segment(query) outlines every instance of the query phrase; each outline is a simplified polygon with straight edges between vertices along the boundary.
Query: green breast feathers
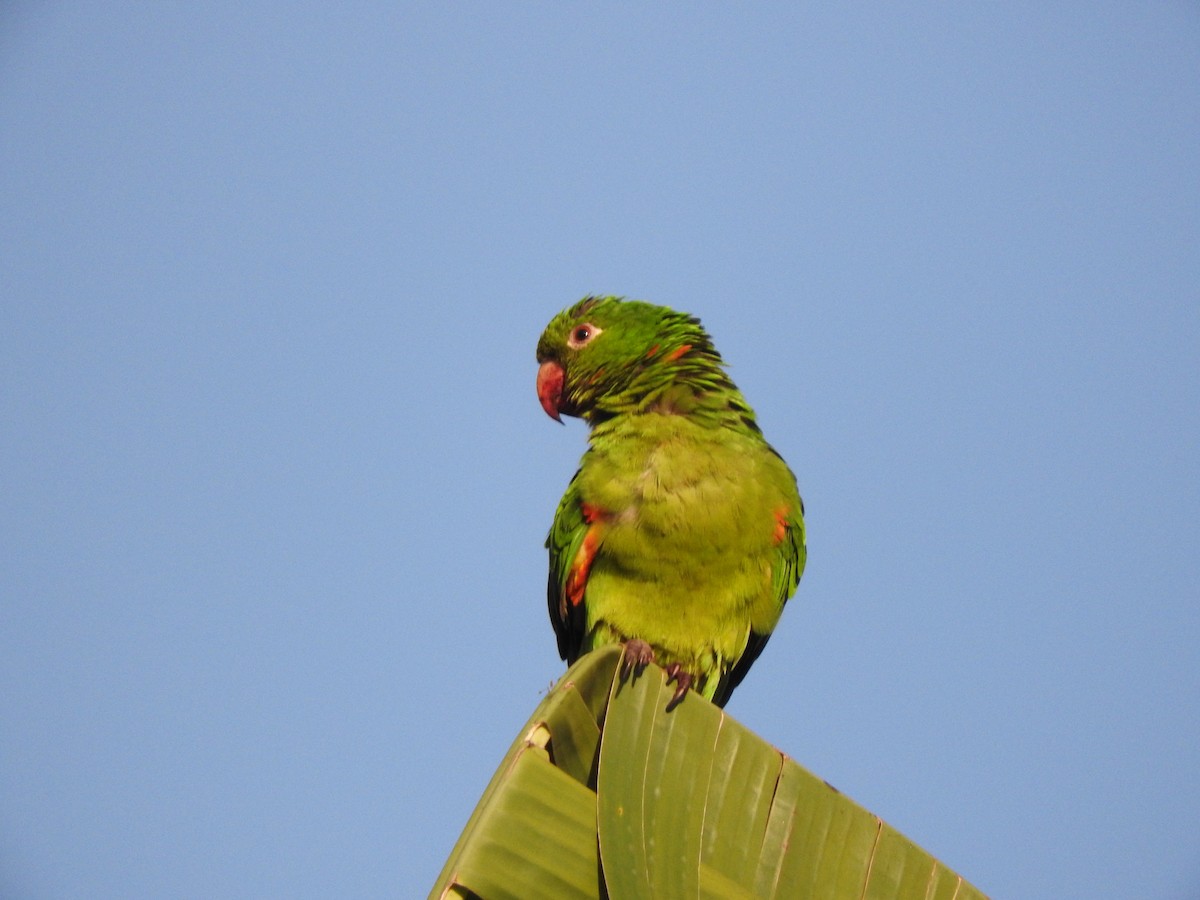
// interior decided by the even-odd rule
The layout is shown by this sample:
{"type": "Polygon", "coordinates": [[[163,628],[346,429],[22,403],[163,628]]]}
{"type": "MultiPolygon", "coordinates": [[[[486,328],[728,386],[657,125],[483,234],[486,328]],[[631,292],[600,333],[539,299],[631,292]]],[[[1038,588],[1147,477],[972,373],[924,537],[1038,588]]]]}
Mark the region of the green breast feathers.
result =
{"type": "Polygon", "coordinates": [[[766,644],[806,564],[803,507],[792,472],[762,436],[751,409],[726,373],[720,357],[697,319],[664,307],[612,297],[588,297],[553,318],[538,342],[537,394],[545,412],[557,420],[564,414],[583,418],[590,426],[589,447],[556,512],[546,544],[549,551],[548,605],[561,656],[571,664],[582,654],[605,644],[624,643],[626,668],[637,668],[655,660],[678,686],[672,705],[682,700],[689,688],[722,706],[766,644]]]}

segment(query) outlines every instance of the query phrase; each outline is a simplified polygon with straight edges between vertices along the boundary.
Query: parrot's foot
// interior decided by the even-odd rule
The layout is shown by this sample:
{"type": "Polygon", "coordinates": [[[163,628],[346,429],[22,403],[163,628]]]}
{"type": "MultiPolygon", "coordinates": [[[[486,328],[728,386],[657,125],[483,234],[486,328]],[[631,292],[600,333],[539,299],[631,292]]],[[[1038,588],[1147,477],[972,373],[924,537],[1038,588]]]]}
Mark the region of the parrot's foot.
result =
{"type": "Polygon", "coordinates": [[[632,639],[625,642],[620,667],[620,675],[623,680],[631,675],[635,678],[643,671],[646,666],[654,662],[654,654],[650,644],[640,639],[632,639]]]}
{"type": "Polygon", "coordinates": [[[676,662],[669,664],[665,670],[667,674],[667,684],[676,683],[677,687],[666,708],[668,712],[678,705],[685,697],[694,680],[692,674],[683,670],[680,664],[676,662]]]}

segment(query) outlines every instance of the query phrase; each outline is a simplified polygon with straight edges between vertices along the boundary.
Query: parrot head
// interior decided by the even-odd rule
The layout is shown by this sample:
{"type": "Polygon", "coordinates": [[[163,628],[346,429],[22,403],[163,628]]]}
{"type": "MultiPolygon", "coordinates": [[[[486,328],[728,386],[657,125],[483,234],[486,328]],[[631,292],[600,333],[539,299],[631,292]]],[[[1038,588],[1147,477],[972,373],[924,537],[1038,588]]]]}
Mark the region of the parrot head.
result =
{"type": "Polygon", "coordinates": [[[665,307],[608,296],[589,296],[556,315],[544,330],[537,347],[538,371],[536,385],[541,406],[550,417],[561,422],[561,415],[579,416],[591,423],[621,412],[634,411],[668,395],[674,385],[704,382],[729,384],[721,369],[722,362],[698,319],[665,307]]]}

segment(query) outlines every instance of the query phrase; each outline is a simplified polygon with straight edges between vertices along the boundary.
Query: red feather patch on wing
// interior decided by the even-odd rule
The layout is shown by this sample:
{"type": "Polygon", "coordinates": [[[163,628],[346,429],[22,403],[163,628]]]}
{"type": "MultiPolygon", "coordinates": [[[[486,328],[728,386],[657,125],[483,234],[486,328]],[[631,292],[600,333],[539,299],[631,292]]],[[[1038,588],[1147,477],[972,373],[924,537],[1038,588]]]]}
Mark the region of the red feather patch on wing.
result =
{"type": "Polygon", "coordinates": [[[787,506],[783,506],[774,511],[776,523],[773,535],[774,541],[777,544],[781,543],[786,536],[789,527],[788,522],[789,510],[787,506]]]}
{"type": "Polygon", "coordinates": [[[604,520],[608,516],[601,508],[585,502],[580,505],[584,520],[589,526],[574,558],[571,563],[564,589],[565,598],[571,606],[577,606],[582,603],[588,575],[601,541],[604,520]]]}

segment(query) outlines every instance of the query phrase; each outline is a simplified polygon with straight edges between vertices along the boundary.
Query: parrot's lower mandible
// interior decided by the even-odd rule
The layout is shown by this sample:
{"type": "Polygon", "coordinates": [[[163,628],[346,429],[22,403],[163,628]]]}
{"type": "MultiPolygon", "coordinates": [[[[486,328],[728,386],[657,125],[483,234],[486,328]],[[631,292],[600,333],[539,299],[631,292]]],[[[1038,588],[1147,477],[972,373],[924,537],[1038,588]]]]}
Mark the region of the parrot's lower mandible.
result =
{"type": "Polygon", "coordinates": [[[588,651],[607,644],[624,643],[624,666],[640,668],[653,659],[678,686],[670,705],[680,702],[690,688],[722,707],[767,642],[803,572],[806,558],[803,506],[792,471],[762,435],[754,413],[727,374],[722,360],[697,318],[664,307],[612,297],[589,296],[552,318],[538,342],[537,395],[545,412],[557,421],[564,414],[583,418],[590,426],[589,446],[558,507],[546,543],[549,553],[548,604],[560,654],[569,664],[588,651]]]}

